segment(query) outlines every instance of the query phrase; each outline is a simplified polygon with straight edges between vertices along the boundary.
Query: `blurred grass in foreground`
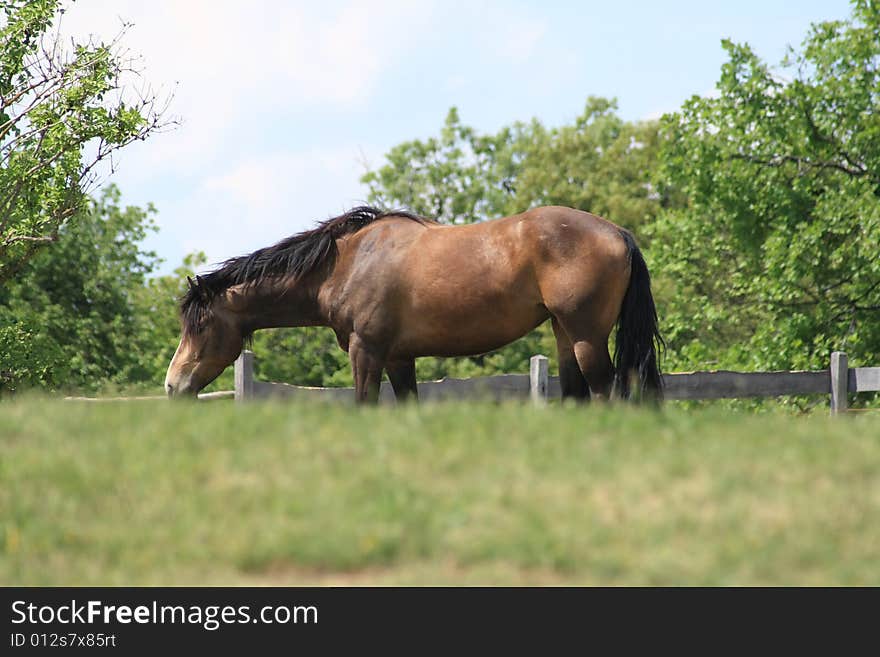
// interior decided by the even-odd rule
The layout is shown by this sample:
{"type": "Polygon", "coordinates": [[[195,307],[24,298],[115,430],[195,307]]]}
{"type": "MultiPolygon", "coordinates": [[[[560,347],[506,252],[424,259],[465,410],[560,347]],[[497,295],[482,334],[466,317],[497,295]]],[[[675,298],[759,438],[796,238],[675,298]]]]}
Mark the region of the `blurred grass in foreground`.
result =
{"type": "Polygon", "coordinates": [[[606,407],[533,409],[520,405],[429,405],[399,409],[354,409],[320,405],[203,403],[76,403],[36,398],[0,403],[0,585],[271,584],[880,584],[880,414],[840,419],[668,408],[661,412],[606,407]]]}

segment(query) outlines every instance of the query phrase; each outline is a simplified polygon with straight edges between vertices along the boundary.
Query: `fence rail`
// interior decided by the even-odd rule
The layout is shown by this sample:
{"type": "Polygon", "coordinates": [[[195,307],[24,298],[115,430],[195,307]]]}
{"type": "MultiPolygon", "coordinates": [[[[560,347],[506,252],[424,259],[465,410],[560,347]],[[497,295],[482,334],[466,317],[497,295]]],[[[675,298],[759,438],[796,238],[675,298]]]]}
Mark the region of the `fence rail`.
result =
{"type": "MultiPolygon", "coordinates": [[[[880,390],[880,367],[849,368],[846,353],[833,351],[828,369],[817,371],[744,372],[724,371],[709,371],[663,374],[666,400],[699,400],[729,398],[773,397],[787,395],[829,395],[832,415],[847,411],[848,394],[880,390]]],[[[548,360],[543,354],[531,357],[529,374],[511,374],[465,379],[450,378],[418,383],[420,400],[468,399],[481,398],[493,400],[530,399],[535,405],[543,405],[551,398],[558,398],[561,393],[558,377],[548,375],[548,360]]],[[[235,399],[239,401],[270,398],[291,398],[313,401],[353,402],[353,388],[323,388],[254,381],[254,353],[245,349],[235,363],[235,399]]],[[[393,403],[394,396],[389,383],[383,382],[380,389],[380,403],[393,403]]]]}
{"type": "MultiPolygon", "coordinates": [[[[162,395],[145,395],[141,396],[115,397],[100,397],[68,396],[64,397],[64,401],[106,402],[131,401],[147,401],[166,400],[168,396],[162,395]]],[[[230,399],[235,398],[235,392],[231,390],[198,393],[198,400],[205,400],[230,399]]]]}
{"type": "MultiPolygon", "coordinates": [[[[829,395],[832,416],[848,411],[848,395],[880,390],[880,367],[849,368],[847,356],[844,352],[832,352],[828,369],[816,371],[743,372],[727,371],[705,371],[663,374],[664,397],[671,400],[706,400],[728,398],[774,397],[788,395],[829,395]]],[[[426,401],[465,399],[510,400],[530,400],[537,406],[545,405],[549,399],[561,397],[559,378],[548,374],[549,360],[541,354],[531,357],[529,374],[510,374],[464,379],[449,378],[418,383],[419,399],[426,401]]],[[[307,401],[351,403],[354,399],[353,388],[329,388],[300,386],[254,380],[254,353],[245,349],[234,364],[234,390],[198,394],[199,400],[208,400],[233,398],[237,401],[274,398],[290,398],[307,401]]],[[[67,397],[66,400],[99,402],[150,400],[163,399],[162,395],[108,398],[67,397]]],[[[394,396],[389,382],[381,382],[380,403],[394,403],[394,396]]]]}

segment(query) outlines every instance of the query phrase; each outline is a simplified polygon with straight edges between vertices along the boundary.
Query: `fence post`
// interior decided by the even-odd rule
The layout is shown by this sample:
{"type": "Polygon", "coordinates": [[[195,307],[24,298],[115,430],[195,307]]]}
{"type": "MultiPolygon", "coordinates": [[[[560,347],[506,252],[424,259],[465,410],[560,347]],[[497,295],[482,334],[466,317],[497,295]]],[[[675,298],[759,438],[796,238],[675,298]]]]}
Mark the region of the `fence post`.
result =
{"type": "Polygon", "coordinates": [[[848,393],[848,359],[846,353],[836,351],[831,354],[830,372],[831,382],[831,396],[830,409],[831,415],[837,415],[841,413],[846,412],[848,404],[847,391],[848,393]]]}
{"type": "Polygon", "coordinates": [[[254,398],[254,380],[253,376],[254,364],[254,355],[252,351],[244,349],[234,363],[234,398],[237,403],[254,398]]]}
{"type": "Polygon", "coordinates": [[[532,403],[536,406],[543,406],[547,403],[548,395],[548,368],[549,362],[547,357],[542,355],[533,355],[530,360],[530,396],[532,403]]]}

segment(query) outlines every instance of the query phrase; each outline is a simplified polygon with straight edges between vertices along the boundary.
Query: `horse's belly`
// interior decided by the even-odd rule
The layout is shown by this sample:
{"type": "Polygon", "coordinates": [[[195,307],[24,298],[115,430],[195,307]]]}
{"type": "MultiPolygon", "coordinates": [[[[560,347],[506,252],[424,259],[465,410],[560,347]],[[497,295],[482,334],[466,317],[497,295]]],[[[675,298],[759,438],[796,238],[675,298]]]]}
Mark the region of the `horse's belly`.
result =
{"type": "Polygon", "coordinates": [[[480,354],[497,349],[523,336],[548,318],[549,314],[539,300],[533,299],[522,290],[511,289],[502,297],[478,296],[462,291],[457,298],[446,303],[425,304],[402,316],[394,351],[400,357],[435,356],[460,356],[480,354]]]}

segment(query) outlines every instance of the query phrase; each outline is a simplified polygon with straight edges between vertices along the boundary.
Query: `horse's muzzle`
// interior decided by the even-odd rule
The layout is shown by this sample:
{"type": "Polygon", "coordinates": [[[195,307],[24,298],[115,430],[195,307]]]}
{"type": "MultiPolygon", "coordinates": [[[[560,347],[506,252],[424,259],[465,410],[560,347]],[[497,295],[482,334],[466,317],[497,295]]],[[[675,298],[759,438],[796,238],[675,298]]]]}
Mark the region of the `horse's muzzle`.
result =
{"type": "Polygon", "coordinates": [[[193,399],[197,398],[198,393],[197,389],[187,386],[176,386],[167,382],[165,386],[167,395],[169,399],[193,399]]]}

